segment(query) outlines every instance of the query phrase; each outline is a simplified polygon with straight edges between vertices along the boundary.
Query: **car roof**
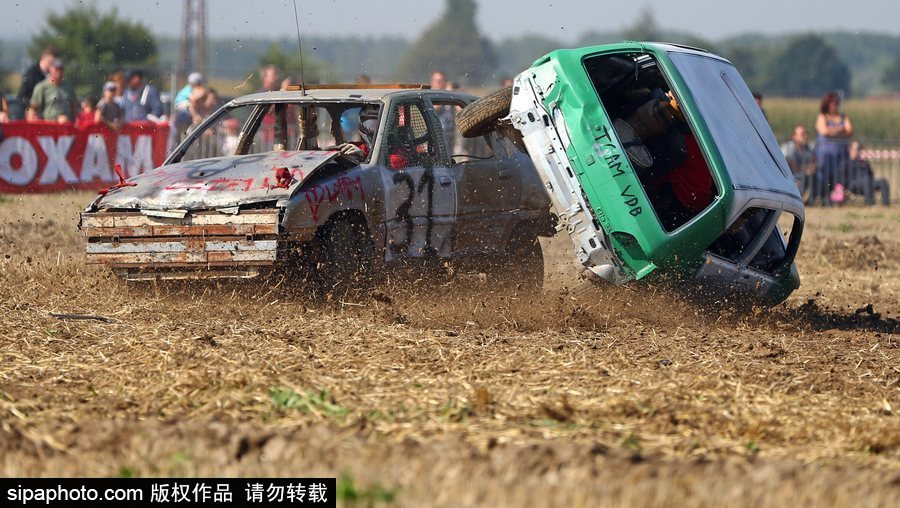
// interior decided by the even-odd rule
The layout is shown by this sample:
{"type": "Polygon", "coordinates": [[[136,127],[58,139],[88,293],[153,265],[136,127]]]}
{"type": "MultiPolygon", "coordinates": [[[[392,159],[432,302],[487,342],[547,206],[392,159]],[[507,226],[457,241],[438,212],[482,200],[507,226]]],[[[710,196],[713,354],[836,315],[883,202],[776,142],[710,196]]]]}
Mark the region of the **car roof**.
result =
{"type": "Polygon", "coordinates": [[[685,45],[667,42],[652,42],[622,41],[622,42],[567,49],[560,49],[552,51],[538,59],[531,66],[538,66],[546,62],[556,54],[566,54],[580,56],[587,56],[596,53],[611,51],[646,53],[650,50],[669,53],[675,52],[686,53],[690,53],[730,63],[727,59],[703,49],[685,45]]]}
{"type": "Polygon", "coordinates": [[[413,88],[396,89],[378,88],[317,88],[315,89],[307,89],[305,93],[299,90],[276,91],[255,93],[232,99],[231,104],[238,105],[269,102],[336,101],[367,102],[384,101],[390,98],[407,96],[414,97],[424,94],[432,98],[456,99],[470,101],[476,96],[459,92],[413,88]]]}

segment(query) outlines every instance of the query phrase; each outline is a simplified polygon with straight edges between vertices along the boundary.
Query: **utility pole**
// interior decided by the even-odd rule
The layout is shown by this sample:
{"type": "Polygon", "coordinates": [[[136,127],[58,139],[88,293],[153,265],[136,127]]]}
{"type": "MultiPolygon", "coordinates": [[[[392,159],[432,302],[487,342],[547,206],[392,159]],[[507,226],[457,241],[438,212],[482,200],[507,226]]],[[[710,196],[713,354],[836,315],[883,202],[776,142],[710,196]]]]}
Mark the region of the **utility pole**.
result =
{"type": "Polygon", "coordinates": [[[207,67],[206,4],[205,0],[183,0],[182,28],[180,46],[179,74],[181,79],[185,79],[190,72],[198,71],[206,75],[207,67]]]}

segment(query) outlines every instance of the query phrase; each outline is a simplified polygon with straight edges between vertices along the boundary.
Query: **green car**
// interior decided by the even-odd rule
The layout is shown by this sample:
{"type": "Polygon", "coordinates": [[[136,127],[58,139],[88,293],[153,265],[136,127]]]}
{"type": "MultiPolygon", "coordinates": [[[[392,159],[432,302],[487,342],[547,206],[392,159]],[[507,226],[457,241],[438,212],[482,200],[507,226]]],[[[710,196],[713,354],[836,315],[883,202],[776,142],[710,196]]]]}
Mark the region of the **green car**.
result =
{"type": "Polygon", "coordinates": [[[552,199],[558,221],[557,229],[569,233],[579,260],[595,277],[618,285],[636,280],[674,281],[681,287],[700,285],[708,295],[746,297],[766,305],[781,302],[800,284],[794,260],[804,224],[804,207],[798,188],[764,115],[738,71],[727,60],[700,49],[671,44],[628,42],[550,52],[516,77],[513,86],[480,99],[461,112],[457,121],[463,135],[473,137],[497,129],[519,134],[552,199]]]}

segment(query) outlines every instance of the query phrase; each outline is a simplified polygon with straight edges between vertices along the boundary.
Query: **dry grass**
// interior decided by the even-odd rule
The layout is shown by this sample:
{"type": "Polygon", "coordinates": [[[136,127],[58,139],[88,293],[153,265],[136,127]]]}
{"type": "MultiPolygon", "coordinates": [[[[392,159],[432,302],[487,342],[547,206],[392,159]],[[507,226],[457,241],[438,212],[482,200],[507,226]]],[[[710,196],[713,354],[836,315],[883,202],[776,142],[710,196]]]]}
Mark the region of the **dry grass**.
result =
{"type": "Polygon", "coordinates": [[[786,304],[773,310],[741,315],[694,306],[648,287],[599,290],[578,285],[565,242],[557,239],[547,244],[548,290],[540,296],[493,293],[470,277],[449,286],[397,283],[381,289],[380,298],[359,302],[312,302],[285,286],[235,285],[126,286],[99,270],[84,266],[74,226],[74,213],[90,198],[85,194],[7,198],[0,207],[0,475],[350,475],[361,488],[379,483],[395,493],[399,505],[790,505],[794,504],[896,506],[900,499],[900,235],[900,213],[892,209],[811,210],[799,263],[805,283],[786,304]],[[115,322],[57,320],[50,312],[103,315],[115,322]]]}

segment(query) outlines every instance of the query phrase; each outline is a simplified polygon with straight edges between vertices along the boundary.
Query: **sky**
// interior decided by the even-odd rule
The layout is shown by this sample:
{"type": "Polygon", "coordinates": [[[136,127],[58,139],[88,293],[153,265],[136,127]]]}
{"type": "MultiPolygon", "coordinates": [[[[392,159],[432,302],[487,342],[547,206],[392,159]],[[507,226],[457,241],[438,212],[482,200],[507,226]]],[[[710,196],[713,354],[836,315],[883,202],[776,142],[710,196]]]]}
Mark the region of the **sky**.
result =
{"type": "MultiPolygon", "coordinates": [[[[669,26],[711,39],[749,32],[772,34],[799,32],[841,30],[878,32],[900,35],[900,0],[749,0],[476,0],[479,6],[478,21],[483,34],[495,39],[529,33],[544,35],[572,42],[582,33],[591,30],[606,32],[630,26],[643,8],[651,9],[660,27],[669,26]]],[[[443,12],[444,0],[297,0],[303,35],[417,36],[443,12]]],[[[296,36],[292,2],[283,0],[207,0],[209,37],[272,36],[296,36]]],[[[102,12],[116,6],[123,17],[140,20],[158,35],[179,36],[182,0],[92,0],[102,12]]],[[[4,0],[4,37],[26,38],[37,32],[46,13],[64,10],[78,0],[4,0]]]]}

